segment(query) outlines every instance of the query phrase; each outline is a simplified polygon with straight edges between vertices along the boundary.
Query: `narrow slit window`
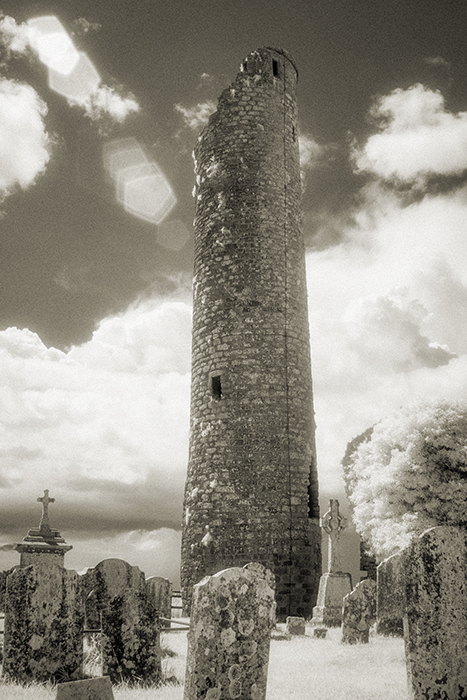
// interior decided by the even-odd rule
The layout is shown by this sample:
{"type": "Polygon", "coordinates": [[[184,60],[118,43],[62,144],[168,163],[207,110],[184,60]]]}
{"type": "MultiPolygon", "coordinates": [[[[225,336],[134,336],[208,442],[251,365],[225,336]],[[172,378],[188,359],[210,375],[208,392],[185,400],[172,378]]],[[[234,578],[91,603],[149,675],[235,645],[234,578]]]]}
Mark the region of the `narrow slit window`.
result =
{"type": "Polygon", "coordinates": [[[278,65],[278,61],[274,59],[272,60],[273,72],[274,77],[278,77],[279,75],[278,65]]]}
{"type": "Polygon", "coordinates": [[[223,397],[222,396],[221,376],[217,375],[212,377],[211,378],[211,390],[212,396],[215,400],[219,400],[223,397]]]}

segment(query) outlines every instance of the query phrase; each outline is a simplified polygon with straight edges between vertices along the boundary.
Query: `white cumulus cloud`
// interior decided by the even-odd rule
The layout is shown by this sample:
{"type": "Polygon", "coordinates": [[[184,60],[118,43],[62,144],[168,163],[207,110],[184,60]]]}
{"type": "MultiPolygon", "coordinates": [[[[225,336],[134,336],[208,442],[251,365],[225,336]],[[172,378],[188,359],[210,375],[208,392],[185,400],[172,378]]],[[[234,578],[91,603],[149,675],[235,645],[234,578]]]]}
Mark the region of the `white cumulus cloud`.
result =
{"type": "Polygon", "coordinates": [[[185,125],[194,131],[198,130],[207,123],[209,117],[216,109],[216,103],[210,100],[188,108],[178,104],[175,105],[175,109],[182,115],[185,125]]]}
{"type": "Polygon", "coordinates": [[[407,89],[397,89],[388,95],[381,97],[374,106],[371,113],[378,126],[378,132],[369,137],[365,144],[354,151],[354,161],[358,170],[371,172],[387,180],[395,179],[423,182],[429,175],[459,175],[467,168],[467,112],[452,113],[446,109],[444,97],[440,92],[429,89],[419,83],[407,89]]]}
{"type": "Polygon", "coordinates": [[[5,196],[17,187],[28,189],[45,169],[50,158],[52,143],[51,137],[47,132],[44,119],[47,113],[47,107],[32,87],[26,84],[0,77],[0,192],[5,196]]]}

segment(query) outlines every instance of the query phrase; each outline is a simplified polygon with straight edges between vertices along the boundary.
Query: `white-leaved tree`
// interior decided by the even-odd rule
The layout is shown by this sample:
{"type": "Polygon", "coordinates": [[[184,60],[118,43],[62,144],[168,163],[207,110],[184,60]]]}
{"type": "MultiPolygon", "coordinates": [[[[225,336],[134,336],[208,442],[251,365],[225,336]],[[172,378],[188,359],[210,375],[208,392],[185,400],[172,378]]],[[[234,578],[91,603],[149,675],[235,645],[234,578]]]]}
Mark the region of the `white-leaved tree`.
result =
{"type": "Polygon", "coordinates": [[[409,544],[412,539],[428,528],[439,525],[467,526],[467,402],[414,402],[387,417],[349,443],[343,463],[347,494],[353,507],[353,518],[357,529],[372,552],[381,560],[409,544]]]}

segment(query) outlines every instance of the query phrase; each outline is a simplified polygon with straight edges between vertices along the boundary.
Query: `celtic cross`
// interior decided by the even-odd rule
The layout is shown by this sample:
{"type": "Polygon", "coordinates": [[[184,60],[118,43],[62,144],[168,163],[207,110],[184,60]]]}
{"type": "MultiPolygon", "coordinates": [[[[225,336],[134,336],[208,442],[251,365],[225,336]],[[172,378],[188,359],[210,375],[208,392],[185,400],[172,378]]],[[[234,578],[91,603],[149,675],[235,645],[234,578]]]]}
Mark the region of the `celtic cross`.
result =
{"type": "Polygon", "coordinates": [[[339,513],[339,501],[335,499],[330,499],[330,510],[322,517],[322,527],[329,536],[328,563],[328,573],[341,572],[340,554],[339,547],[340,532],[346,527],[347,523],[346,519],[339,513]]]}
{"type": "Polygon", "coordinates": [[[55,498],[49,498],[49,489],[45,489],[43,497],[38,497],[37,500],[38,502],[42,502],[42,516],[40,522],[40,526],[39,524],[40,529],[45,529],[49,530],[50,529],[48,513],[48,507],[49,503],[55,502],[55,498]]]}

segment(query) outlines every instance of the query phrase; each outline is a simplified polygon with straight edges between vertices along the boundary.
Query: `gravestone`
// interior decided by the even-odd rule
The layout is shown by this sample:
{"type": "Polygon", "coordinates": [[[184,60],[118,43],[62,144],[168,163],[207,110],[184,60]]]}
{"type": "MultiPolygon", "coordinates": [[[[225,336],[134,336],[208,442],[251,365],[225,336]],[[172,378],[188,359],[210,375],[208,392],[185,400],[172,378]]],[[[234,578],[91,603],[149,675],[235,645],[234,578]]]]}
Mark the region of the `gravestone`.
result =
{"type": "Polygon", "coordinates": [[[400,554],[395,554],[381,562],[377,568],[377,619],[376,632],[381,635],[388,636],[403,636],[403,615],[405,591],[404,586],[404,573],[403,560],[400,554]]]}
{"type": "Polygon", "coordinates": [[[166,618],[166,620],[161,620],[161,628],[171,628],[170,618],[172,617],[172,582],[162,577],[151,577],[146,580],[148,590],[148,594],[152,599],[153,604],[160,618],[166,618]]]}
{"type": "Polygon", "coordinates": [[[72,545],[66,545],[65,541],[58,530],[50,527],[48,509],[49,503],[54,503],[55,499],[49,497],[49,490],[45,489],[44,496],[36,498],[42,505],[42,514],[38,528],[31,528],[21,542],[12,547],[20,553],[20,567],[26,567],[31,565],[42,564],[52,565],[57,564],[63,567],[64,563],[64,555],[72,549],[72,545]]]}
{"type": "Polygon", "coordinates": [[[229,700],[239,698],[265,700],[271,631],[275,623],[274,575],[261,564],[251,563],[242,568],[231,568],[205,578],[193,587],[193,600],[190,629],[188,635],[188,648],[184,700],[229,700]]]}
{"type": "Polygon", "coordinates": [[[66,570],[58,564],[38,564],[38,565],[15,569],[7,580],[5,607],[4,659],[3,673],[5,677],[21,682],[29,681],[70,680],[81,678],[83,657],[82,646],[83,610],[79,589],[80,578],[76,572],[66,570]]]}
{"type": "Polygon", "coordinates": [[[464,700],[467,696],[467,532],[456,527],[440,526],[427,530],[403,551],[405,578],[405,601],[404,632],[409,695],[414,700],[464,700]]]}
{"type": "Polygon", "coordinates": [[[371,579],[366,578],[361,582],[348,594],[344,597],[343,606],[343,615],[342,642],[352,644],[369,642],[369,630],[376,620],[376,583],[371,579]]]}
{"type": "Polygon", "coordinates": [[[301,617],[291,617],[286,617],[286,630],[288,634],[300,636],[301,635],[305,635],[306,630],[305,623],[305,619],[301,617]]]}
{"type": "Polygon", "coordinates": [[[158,617],[152,601],[148,595],[144,575],[140,570],[119,559],[106,559],[84,573],[82,586],[86,612],[86,629],[92,630],[102,628],[102,674],[110,677],[112,682],[143,680],[157,683],[161,677],[161,660],[158,617]]]}
{"type": "Polygon", "coordinates": [[[56,700],[114,700],[111,682],[109,677],[102,677],[62,683],[57,686],[57,691],[56,700]]]}
{"type": "Polygon", "coordinates": [[[316,627],[340,627],[342,620],[342,611],[343,599],[352,589],[351,575],[341,571],[339,540],[341,531],[346,527],[346,519],[339,513],[339,501],[331,498],[329,511],[322,517],[322,527],[329,536],[328,559],[328,572],[321,576],[318,595],[317,604],[313,611],[312,625],[316,627]]]}

